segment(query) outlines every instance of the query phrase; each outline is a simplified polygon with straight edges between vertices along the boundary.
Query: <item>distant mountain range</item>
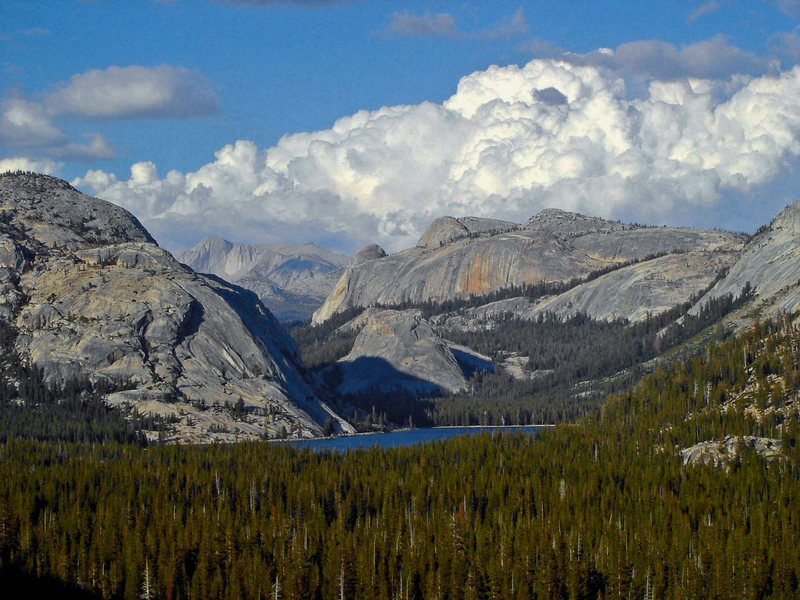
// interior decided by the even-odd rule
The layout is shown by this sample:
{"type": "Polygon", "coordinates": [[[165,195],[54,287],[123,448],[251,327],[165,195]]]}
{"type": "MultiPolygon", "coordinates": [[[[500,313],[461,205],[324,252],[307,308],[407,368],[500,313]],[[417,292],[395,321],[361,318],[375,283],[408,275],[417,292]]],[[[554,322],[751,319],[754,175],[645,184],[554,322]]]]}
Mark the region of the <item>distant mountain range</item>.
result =
{"type": "Polygon", "coordinates": [[[296,245],[252,245],[236,244],[218,237],[207,237],[192,248],[180,254],[177,259],[197,272],[212,274],[253,291],[278,319],[284,322],[305,320],[319,307],[328,295],[348,263],[350,258],[311,243],[296,245]]]}

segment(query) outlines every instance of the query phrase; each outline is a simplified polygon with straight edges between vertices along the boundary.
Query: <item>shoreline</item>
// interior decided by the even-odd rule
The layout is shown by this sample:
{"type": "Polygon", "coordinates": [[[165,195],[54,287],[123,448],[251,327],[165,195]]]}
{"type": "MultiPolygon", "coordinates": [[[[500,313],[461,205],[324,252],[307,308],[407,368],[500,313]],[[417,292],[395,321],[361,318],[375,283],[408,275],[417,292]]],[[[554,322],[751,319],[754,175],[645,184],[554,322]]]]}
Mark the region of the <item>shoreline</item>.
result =
{"type": "MultiPolygon", "coordinates": [[[[557,426],[557,424],[535,424],[521,425],[517,424],[515,425],[472,425],[468,426],[456,425],[438,426],[422,428],[411,428],[414,429],[495,429],[499,428],[503,429],[524,428],[534,427],[541,428],[551,428],[557,426]]],[[[399,430],[391,430],[395,432],[399,430]]]]}
{"type": "Polygon", "coordinates": [[[434,430],[462,429],[479,430],[483,429],[487,430],[500,429],[554,428],[557,424],[531,424],[529,425],[473,425],[467,426],[453,425],[426,427],[405,427],[394,429],[387,431],[357,432],[352,434],[324,437],[296,438],[278,439],[266,440],[270,442],[289,443],[342,440],[359,437],[375,435],[384,435],[404,432],[434,430]]]}

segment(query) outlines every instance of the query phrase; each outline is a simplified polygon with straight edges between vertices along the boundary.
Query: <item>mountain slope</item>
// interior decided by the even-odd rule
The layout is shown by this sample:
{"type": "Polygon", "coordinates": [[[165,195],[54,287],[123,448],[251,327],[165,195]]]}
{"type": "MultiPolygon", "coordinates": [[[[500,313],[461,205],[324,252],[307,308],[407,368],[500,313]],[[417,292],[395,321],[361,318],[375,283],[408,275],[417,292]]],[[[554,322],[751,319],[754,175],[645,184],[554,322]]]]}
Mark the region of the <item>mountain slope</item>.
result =
{"type": "Polygon", "coordinates": [[[450,327],[473,329],[486,325],[508,313],[520,319],[533,320],[548,312],[564,320],[580,313],[599,320],[627,319],[632,322],[642,321],[651,315],[661,314],[685,302],[708,288],[722,272],[733,264],[738,256],[736,252],[707,252],[703,251],[668,255],[620,268],[574,287],[560,294],[533,300],[523,297],[510,298],[467,309],[461,313],[444,315],[436,321],[450,327]]]}
{"type": "Polygon", "coordinates": [[[726,277],[721,280],[697,304],[697,310],[709,300],[729,294],[737,297],[746,286],[752,287],[756,295],[754,305],[760,308],[763,313],[774,314],[781,312],[793,312],[800,309],[800,202],[795,202],[781,211],[768,226],[762,228],[747,245],[738,260],[731,268],[726,277]]]}
{"type": "MultiPolygon", "coordinates": [[[[5,174],[0,177],[0,318],[12,326],[14,341],[4,350],[7,359],[17,354],[40,371],[45,385],[56,388],[76,384],[109,390],[108,403],[174,419],[173,440],[194,441],[275,435],[285,429],[304,436],[318,435],[326,418],[338,419],[317,397],[305,378],[294,343],[252,293],[217,279],[197,275],[156,245],[138,221],[121,208],[79,193],[61,180],[34,174],[5,174]]],[[[351,429],[340,420],[340,428],[351,429]]]]}
{"type": "Polygon", "coordinates": [[[339,330],[355,329],[359,332],[349,353],[338,361],[335,367],[341,380],[338,389],[341,393],[350,394],[379,391],[385,393],[401,389],[413,395],[434,395],[443,391],[454,392],[467,388],[467,380],[473,370],[491,370],[492,365],[489,359],[455,346],[440,338],[428,322],[420,316],[419,311],[404,311],[368,309],[354,320],[344,326],[339,330]]]}
{"type": "Polygon", "coordinates": [[[254,291],[275,316],[281,321],[304,320],[321,305],[341,275],[349,258],[312,244],[292,245],[253,245],[235,244],[218,237],[207,237],[177,258],[197,272],[211,274],[254,291]]]}
{"type": "Polygon", "coordinates": [[[502,288],[583,278],[596,271],[620,267],[632,261],[646,261],[657,255],[707,251],[736,252],[743,246],[744,236],[727,232],[679,228],[649,228],[622,224],[548,208],[523,225],[515,226],[496,221],[470,230],[459,220],[447,218],[434,222],[416,247],[388,256],[381,252],[374,253],[372,258],[354,260],[348,267],[323,305],[314,314],[313,323],[321,323],[336,313],[356,306],[395,305],[406,303],[442,302],[472,295],[481,296],[502,288]]]}

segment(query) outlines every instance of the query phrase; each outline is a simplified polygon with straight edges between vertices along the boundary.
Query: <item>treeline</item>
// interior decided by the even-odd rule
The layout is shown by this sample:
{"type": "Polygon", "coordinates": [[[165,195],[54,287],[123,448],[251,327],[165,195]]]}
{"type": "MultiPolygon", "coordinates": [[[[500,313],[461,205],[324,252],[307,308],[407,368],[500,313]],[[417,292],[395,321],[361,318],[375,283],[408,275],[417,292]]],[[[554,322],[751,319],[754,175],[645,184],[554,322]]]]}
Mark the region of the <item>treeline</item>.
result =
{"type": "Polygon", "coordinates": [[[144,431],[159,431],[169,426],[168,421],[159,417],[130,414],[122,408],[110,408],[105,401],[105,395],[109,390],[101,386],[93,386],[88,382],[73,381],[58,387],[45,385],[39,371],[23,365],[14,374],[19,387],[10,386],[5,378],[0,397],[0,443],[21,439],[47,441],[88,442],[111,442],[130,443],[143,446],[148,444],[144,431]]]}
{"type": "Polygon", "coordinates": [[[748,284],[735,299],[731,294],[707,301],[695,315],[688,312],[696,299],[632,325],[626,320],[602,321],[580,314],[562,320],[551,314],[543,314],[535,321],[525,321],[508,315],[479,332],[468,332],[452,329],[442,332],[443,337],[472,348],[497,359],[511,351],[526,358],[530,378],[515,379],[498,369],[493,373],[475,374],[468,391],[427,399],[416,419],[433,425],[518,424],[551,423],[574,420],[583,415],[607,395],[626,388],[640,376],[640,365],[669,349],[688,340],[749,300],[753,294],[748,284]]]}
{"type": "Polygon", "coordinates": [[[312,370],[320,369],[335,362],[350,352],[358,332],[354,330],[346,333],[336,331],[342,326],[362,313],[364,309],[360,307],[354,307],[335,314],[323,323],[318,325],[312,325],[310,319],[303,324],[292,327],[289,331],[296,343],[304,364],[312,370]]]}
{"type": "Polygon", "coordinates": [[[10,442],[0,447],[0,567],[58,579],[108,598],[440,599],[593,599],[797,598],[800,572],[800,452],[797,407],[799,334],[789,319],[757,325],[751,332],[705,348],[698,357],[660,369],[579,422],[543,432],[534,439],[513,435],[467,437],[413,448],[357,450],[341,454],[254,443],[198,447],[65,444],[10,442]],[[784,456],[769,462],[743,447],[728,470],[682,465],[678,448],[729,434],[780,437],[784,456]]]}
{"type": "Polygon", "coordinates": [[[129,420],[124,417],[123,410],[108,408],[102,396],[94,393],[64,397],[56,401],[50,401],[33,405],[4,401],[0,402],[0,444],[12,440],[26,440],[84,442],[110,442],[131,443],[144,446],[148,443],[142,430],[156,431],[167,425],[155,418],[134,416],[129,420]]]}
{"type": "Polygon", "coordinates": [[[374,411],[396,424],[408,424],[410,418],[416,426],[542,424],[576,420],[597,406],[607,395],[627,388],[640,377],[642,364],[691,338],[749,300],[753,294],[749,285],[737,296],[727,295],[707,301],[695,315],[688,312],[698,298],[634,324],[622,319],[612,321],[596,320],[581,313],[562,320],[550,312],[533,321],[518,319],[509,313],[479,331],[444,330],[441,337],[474,349],[496,360],[495,372],[476,372],[465,391],[414,400],[410,395],[399,390],[391,392],[369,391],[346,399],[363,411],[374,411]],[[525,358],[528,378],[514,378],[496,364],[511,351],[525,358]]]}
{"type": "Polygon", "coordinates": [[[131,443],[144,446],[147,442],[144,430],[157,431],[169,425],[166,420],[157,417],[128,414],[124,410],[110,408],[104,401],[106,393],[120,389],[100,382],[94,385],[87,380],[72,380],[61,386],[48,385],[44,382],[41,371],[20,358],[14,350],[16,331],[6,321],[0,321],[0,443],[12,440],[28,440],[82,442],[110,442],[131,443]]]}
{"type": "Polygon", "coordinates": [[[748,283],[736,298],[731,294],[708,300],[695,315],[688,311],[705,292],[699,293],[687,302],[638,322],[631,323],[626,319],[598,320],[581,313],[564,318],[551,313],[540,314],[536,320],[518,319],[511,312],[492,321],[490,325],[477,331],[469,331],[453,328],[441,330],[442,337],[495,358],[511,352],[528,358],[527,367],[530,371],[557,370],[563,383],[572,383],[589,378],[602,377],[654,357],[663,351],[692,337],[730,312],[747,302],[753,295],[748,283]]]}

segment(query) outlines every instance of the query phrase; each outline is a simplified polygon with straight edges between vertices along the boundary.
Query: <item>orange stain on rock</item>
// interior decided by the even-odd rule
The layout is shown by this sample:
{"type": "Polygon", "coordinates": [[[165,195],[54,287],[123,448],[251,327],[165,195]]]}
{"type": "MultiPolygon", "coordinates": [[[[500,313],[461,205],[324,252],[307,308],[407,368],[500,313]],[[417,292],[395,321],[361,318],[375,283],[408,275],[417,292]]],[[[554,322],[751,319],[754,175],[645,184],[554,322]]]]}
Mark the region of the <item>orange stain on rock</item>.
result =
{"type": "Polygon", "coordinates": [[[482,250],[475,254],[468,268],[463,273],[461,286],[461,291],[466,294],[484,294],[494,287],[498,285],[497,279],[499,274],[496,269],[492,270],[492,263],[489,252],[482,250]]]}

